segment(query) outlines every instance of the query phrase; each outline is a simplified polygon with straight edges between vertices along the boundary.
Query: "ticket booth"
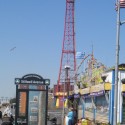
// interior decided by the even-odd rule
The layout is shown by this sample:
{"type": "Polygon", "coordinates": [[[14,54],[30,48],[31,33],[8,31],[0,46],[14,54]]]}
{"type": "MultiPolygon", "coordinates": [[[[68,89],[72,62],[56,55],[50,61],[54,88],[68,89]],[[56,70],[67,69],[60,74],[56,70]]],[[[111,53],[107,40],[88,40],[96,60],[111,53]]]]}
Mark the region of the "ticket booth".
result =
{"type": "Polygon", "coordinates": [[[16,92],[16,102],[15,119],[15,125],[23,124],[24,125],[47,125],[47,118],[48,96],[48,87],[50,84],[50,79],[43,79],[40,75],[34,74],[28,74],[20,78],[15,78],[16,92]]]}

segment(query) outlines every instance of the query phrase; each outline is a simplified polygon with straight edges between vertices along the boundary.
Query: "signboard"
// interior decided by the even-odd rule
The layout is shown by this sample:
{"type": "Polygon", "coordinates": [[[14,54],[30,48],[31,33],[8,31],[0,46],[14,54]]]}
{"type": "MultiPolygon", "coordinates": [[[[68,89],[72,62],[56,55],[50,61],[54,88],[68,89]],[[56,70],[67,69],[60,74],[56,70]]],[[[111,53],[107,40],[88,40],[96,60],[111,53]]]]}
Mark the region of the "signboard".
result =
{"type": "Polygon", "coordinates": [[[20,78],[15,78],[16,92],[16,107],[17,109],[15,115],[15,125],[18,125],[19,121],[24,122],[28,125],[39,125],[37,124],[43,125],[47,125],[47,119],[48,101],[48,87],[50,84],[50,79],[43,79],[40,75],[34,74],[28,74],[20,78]]]}
{"type": "Polygon", "coordinates": [[[125,84],[122,84],[122,92],[125,92],[125,84]]]}
{"type": "Polygon", "coordinates": [[[90,93],[90,96],[99,96],[104,95],[104,91],[100,91],[98,92],[90,93]]]}
{"type": "Polygon", "coordinates": [[[40,115],[38,111],[40,108],[39,102],[42,100],[39,99],[40,93],[39,91],[30,91],[29,94],[29,104],[28,108],[29,120],[30,125],[38,125],[39,116],[38,118],[39,114],[40,115]]]}
{"type": "Polygon", "coordinates": [[[69,91],[69,94],[70,96],[74,94],[74,91],[69,91]]]}
{"type": "Polygon", "coordinates": [[[32,107],[31,109],[31,113],[38,113],[38,108],[36,107],[32,107]]]}
{"type": "Polygon", "coordinates": [[[30,121],[33,122],[37,122],[38,117],[36,116],[30,116],[30,121]]]}
{"type": "Polygon", "coordinates": [[[99,85],[91,86],[90,91],[90,93],[97,92],[104,90],[104,84],[97,84],[99,85]]]}
{"type": "Polygon", "coordinates": [[[56,92],[55,95],[58,96],[59,95],[63,95],[67,96],[67,92],[56,92]]]}
{"type": "Polygon", "coordinates": [[[111,83],[107,82],[104,84],[105,91],[106,90],[111,90],[111,83]]]}
{"type": "Polygon", "coordinates": [[[44,79],[40,76],[36,74],[30,74],[26,75],[21,78],[15,78],[15,83],[16,85],[21,84],[33,84],[36,85],[34,84],[39,85],[50,85],[50,79],[44,79]]]}
{"type": "Polygon", "coordinates": [[[20,92],[19,97],[19,116],[25,116],[26,114],[26,92],[20,92]]]}
{"type": "Polygon", "coordinates": [[[82,95],[90,93],[90,87],[84,89],[80,89],[80,94],[82,95]]]}
{"type": "Polygon", "coordinates": [[[78,89],[74,90],[75,92],[73,93],[77,94],[81,91],[78,89]]]}
{"type": "Polygon", "coordinates": [[[20,84],[19,86],[18,84],[18,89],[29,89],[29,85],[25,85],[24,83],[24,85],[20,84]]]}

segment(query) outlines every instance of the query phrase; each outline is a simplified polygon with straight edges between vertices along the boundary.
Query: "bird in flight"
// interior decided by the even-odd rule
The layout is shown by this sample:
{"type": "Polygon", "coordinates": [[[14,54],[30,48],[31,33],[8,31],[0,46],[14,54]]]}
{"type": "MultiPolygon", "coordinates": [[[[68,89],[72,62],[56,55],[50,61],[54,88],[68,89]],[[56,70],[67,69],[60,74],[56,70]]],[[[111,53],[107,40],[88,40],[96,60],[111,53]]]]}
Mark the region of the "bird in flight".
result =
{"type": "Polygon", "coordinates": [[[16,49],[16,47],[14,47],[9,50],[12,51],[16,49]]]}

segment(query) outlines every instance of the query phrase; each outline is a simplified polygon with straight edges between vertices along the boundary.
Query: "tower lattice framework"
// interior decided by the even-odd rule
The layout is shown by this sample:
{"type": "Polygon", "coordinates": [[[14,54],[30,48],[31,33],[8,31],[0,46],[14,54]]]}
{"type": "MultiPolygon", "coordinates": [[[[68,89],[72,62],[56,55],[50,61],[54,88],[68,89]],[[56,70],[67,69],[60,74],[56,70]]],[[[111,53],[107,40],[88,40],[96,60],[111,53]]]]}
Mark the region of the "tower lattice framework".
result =
{"type": "Polygon", "coordinates": [[[70,68],[68,75],[68,77],[70,81],[70,83],[73,83],[74,81],[74,77],[76,69],[76,60],[75,56],[76,52],[75,34],[74,27],[74,6],[75,0],[66,0],[66,8],[65,17],[64,32],[63,40],[62,49],[61,60],[59,73],[58,80],[58,87],[61,84],[65,83],[65,66],[69,66],[70,68]]]}

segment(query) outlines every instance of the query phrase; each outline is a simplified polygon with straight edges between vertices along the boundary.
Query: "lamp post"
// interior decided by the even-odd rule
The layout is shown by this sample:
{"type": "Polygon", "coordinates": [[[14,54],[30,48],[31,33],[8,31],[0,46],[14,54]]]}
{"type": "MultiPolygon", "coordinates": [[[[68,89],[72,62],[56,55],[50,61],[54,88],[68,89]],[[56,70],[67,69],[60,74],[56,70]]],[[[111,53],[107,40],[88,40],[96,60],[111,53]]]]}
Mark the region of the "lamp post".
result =
{"type": "MultiPolygon", "coordinates": [[[[69,77],[69,73],[68,73],[70,69],[70,66],[66,65],[65,68],[65,81],[67,93],[67,98],[68,101],[69,94],[70,81],[69,77]]],[[[69,107],[69,103],[67,100],[67,106],[69,107]]]]}
{"type": "MultiPolygon", "coordinates": [[[[69,93],[69,84],[70,86],[69,81],[69,73],[68,72],[70,68],[70,66],[66,65],[65,65],[64,69],[65,67],[65,81],[64,85],[63,98],[63,105],[62,118],[62,125],[64,125],[65,111],[65,106],[64,101],[65,103],[64,99],[65,101],[65,94],[67,91],[67,98],[68,100],[69,93]]],[[[67,106],[69,106],[69,104],[67,100],[67,106]]]]}

